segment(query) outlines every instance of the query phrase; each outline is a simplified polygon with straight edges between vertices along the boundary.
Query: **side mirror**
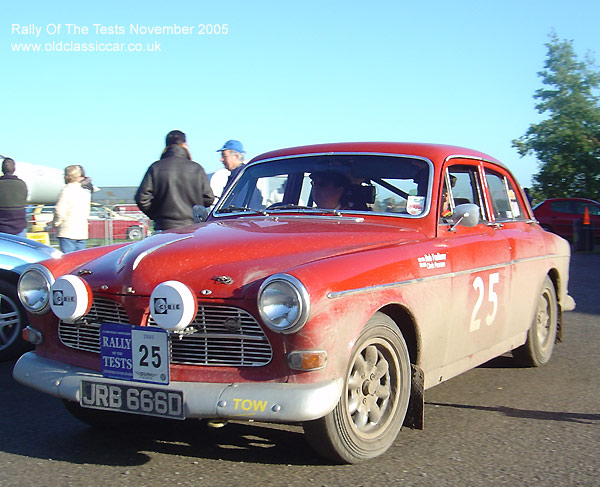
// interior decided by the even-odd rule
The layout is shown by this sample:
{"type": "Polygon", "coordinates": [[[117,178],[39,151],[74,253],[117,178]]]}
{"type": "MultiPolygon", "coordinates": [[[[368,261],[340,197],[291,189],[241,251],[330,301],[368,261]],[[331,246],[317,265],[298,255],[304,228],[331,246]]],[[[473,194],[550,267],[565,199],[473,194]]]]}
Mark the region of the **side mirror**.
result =
{"type": "Polygon", "coordinates": [[[453,223],[449,230],[453,231],[457,225],[469,227],[473,227],[479,224],[480,220],[480,210],[479,206],[472,203],[465,203],[457,206],[455,208],[451,218],[453,223]]]}
{"type": "Polygon", "coordinates": [[[193,208],[193,214],[194,222],[199,223],[206,221],[208,217],[209,211],[205,206],[199,205],[194,205],[193,208]]]}

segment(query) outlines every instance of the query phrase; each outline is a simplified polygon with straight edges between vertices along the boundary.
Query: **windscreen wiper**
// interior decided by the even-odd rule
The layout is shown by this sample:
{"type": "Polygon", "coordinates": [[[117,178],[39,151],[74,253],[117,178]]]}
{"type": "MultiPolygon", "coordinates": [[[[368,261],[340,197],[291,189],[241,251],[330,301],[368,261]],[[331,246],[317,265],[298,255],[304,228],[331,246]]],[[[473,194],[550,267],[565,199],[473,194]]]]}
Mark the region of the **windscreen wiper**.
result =
{"type": "Polygon", "coordinates": [[[340,211],[336,209],[329,209],[292,204],[285,204],[276,206],[272,205],[266,209],[270,212],[274,212],[280,210],[299,210],[306,213],[316,213],[320,214],[324,213],[329,214],[333,214],[341,217],[340,211]]]}
{"type": "Polygon", "coordinates": [[[268,212],[269,211],[284,210],[294,209],[303,210],[313,210],[316,208],[301,205],[293,204],[278,204],[276,203],[267,207],[268,212]]]}

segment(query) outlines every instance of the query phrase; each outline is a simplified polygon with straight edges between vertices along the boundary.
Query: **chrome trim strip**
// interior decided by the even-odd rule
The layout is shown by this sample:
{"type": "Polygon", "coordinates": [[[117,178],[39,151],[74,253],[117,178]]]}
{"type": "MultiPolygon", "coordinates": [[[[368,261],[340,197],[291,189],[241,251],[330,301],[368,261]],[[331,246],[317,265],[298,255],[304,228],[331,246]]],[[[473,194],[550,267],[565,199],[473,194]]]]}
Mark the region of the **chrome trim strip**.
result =
{"type": "Polygon", "coordinates": [[[556,254],[548,254],[548,255],[512,260],[507,262],[460,271],[429,276],[402,281],[371,286],[330,293],[327,296],[328,299],[333,299],[369,292],[401,287],[408,285],[449,278],[458,277],[464,275],[491,270],[514,265],[518,263],[529,262],[555,257],[566,257],[556,254]]]}
{"type": "Polygon", "coordinates": [[[167,242],[160,244],[145,251],[139,254],[136,258],[132,266],[132,269],[135,270],[143,258],[144,258],[151,253],[169,245],[191,238],[193,238],[193,235],[187,235],[187,236],[167,242]]]}
{"type": "Polygon", "coordinates": [[[473,160],[487,163],[495,165],[504,169],[510,173],[510,171],[506,165],[502,161],[489,159],[484,157],[478,156],[468,155],[454,154],[446,157],[445,162],[455,159],[462,159],[473,160]]]}

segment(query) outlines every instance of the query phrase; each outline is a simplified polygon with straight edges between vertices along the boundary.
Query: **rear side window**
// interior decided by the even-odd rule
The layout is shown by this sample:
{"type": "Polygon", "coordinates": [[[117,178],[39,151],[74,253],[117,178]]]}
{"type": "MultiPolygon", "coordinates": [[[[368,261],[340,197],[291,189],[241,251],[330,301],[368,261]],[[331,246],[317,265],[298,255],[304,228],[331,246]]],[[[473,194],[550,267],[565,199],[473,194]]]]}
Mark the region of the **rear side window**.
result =
{"type": "Polygon", "coordinates": [[[486,181],[489,188],[492,205],[492,210],[496,220],[512,220],[525,218],[522,206],[518,198],[516,189],[507,177],[498,173],[492,171],[486,170],[486,181]]]}
{"type": "MultiPolygon", "coordinates": [[[[554,202],[551,202],[551,210],[557,213],[563,213],[568,214],[573,213],[575,212],[572,206],[570,201],[558,201],[554,202]]],[[[581,213],[582,215],[583,213],[583,209],[581,213]]]]}
{"type": "Polygon", "coordinates": [[[600,206],[596,205],[583,201],[574,201],[575,213],[579,215],[583,215],[587,206],[590,215],[600,215],[600,206]]]}

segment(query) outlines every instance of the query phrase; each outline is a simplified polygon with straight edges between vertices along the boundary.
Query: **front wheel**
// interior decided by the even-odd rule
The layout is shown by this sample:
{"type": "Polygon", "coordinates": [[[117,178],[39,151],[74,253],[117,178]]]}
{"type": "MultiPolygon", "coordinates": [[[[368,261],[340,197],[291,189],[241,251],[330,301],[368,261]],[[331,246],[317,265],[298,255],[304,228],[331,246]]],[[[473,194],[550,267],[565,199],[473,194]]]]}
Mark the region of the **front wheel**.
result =
{"type": "Polygon", "coordinates": [[[339,402],[333,411],[324,417],[316,420],[304,423],[304,431],[311,446],[322,456],[339,463],[357,463],[383,454],[392,444],[401,428],[408,408],[411,386],[411,366],[407,347],[402,335],[391,318],[384,314],[377,312],[368,322],[357,340],[351,355],[345,379],[345,386],[339,402]]]}
{"type": "Polygon", "coordinates": [[[18,298],[15,285],[5,281],[0,281],[0,361],[10,360],[18,357],[26,351],[31,349],[31,345],[26,342],[22,337],[22,331],[26,325],[26,317],[25,312],[18,298]]]}
{"type": "Polygon", "coordinates": [[[554,345],[556,339],[558,324],[558,308],[555,288],[550,278],[546,276],[537,302],[536,309],[532,324],[528,332],[526,343],[512,351],[512,355],[520,365],[528,367],[535,367],[540,366],[548,362],[552,354],[554,345]]]}

